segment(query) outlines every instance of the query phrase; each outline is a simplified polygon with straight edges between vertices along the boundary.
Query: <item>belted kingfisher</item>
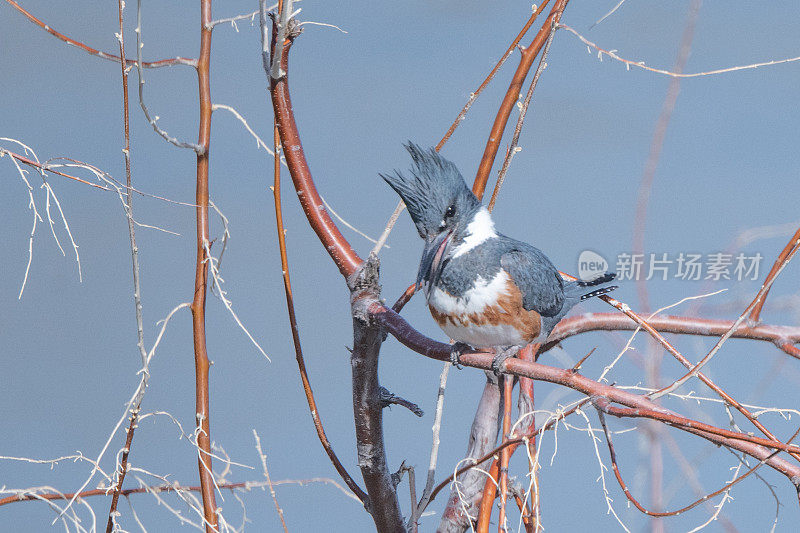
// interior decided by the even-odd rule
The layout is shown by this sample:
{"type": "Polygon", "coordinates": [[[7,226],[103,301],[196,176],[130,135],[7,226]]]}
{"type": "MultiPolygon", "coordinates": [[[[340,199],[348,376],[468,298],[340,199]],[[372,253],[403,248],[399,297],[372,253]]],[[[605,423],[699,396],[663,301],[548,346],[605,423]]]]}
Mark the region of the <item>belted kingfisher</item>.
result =
{"type": "Polygon", "coordinates": [[[405,145],[414,163],[410,177],[399,173],[381,176],[402,198],[421,238],[426,240],[418,272],[416,289],[423,287],[431,315],[446,334],[456,342],[451,353],[451,361],[457,365],[459,356],[467,347],[496,349],[493,368],[498,373],[500,363],[525,345],[535,342],[543,343],[555,326],[575,304],[583,300],[610,292],[618,287],[609,284],[616,274],[606,273],[590,281],[565,281],[547,257],[534,246],[508,237],[496,231],[490,214],[468,187],[456,166],[432,149],[426,150],[410,142],[405,145]]]}

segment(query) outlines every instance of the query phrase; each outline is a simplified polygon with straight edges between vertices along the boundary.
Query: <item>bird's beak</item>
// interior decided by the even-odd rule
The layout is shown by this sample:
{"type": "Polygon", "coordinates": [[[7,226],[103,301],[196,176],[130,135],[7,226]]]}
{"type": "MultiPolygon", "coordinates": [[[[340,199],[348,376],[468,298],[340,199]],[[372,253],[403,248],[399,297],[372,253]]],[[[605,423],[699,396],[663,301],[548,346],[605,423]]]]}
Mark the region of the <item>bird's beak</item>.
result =
{"type": "Polygon", "coordinates": [[[419,268],[416,285],[416,290],[419,290],[423,280],[427,278],[428,282],[432,285],[435,283],[440,273],[442,265],[442,260],[453,235],[453,231],[451,230],[437,234],[435,237],[426,240],[419,268]]]}

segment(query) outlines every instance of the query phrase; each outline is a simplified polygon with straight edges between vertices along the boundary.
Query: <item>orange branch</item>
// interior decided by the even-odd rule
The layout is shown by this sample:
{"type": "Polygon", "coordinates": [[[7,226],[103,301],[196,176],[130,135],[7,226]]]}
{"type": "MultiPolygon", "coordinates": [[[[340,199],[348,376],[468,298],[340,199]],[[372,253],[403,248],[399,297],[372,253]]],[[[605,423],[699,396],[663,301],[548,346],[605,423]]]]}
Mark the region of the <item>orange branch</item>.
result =
{"type": "Polygon", "coordinates": [[[196,67],[198,78],[200,117],[198,144],[202,149],[197,154],[196,214],[197,226],[197,248],[194,293],[194,297],[191,305],[196,379],[196,399],[198,462],[204,518],[207,533],[216,532],[218,523],[212,472],[210,426],[209,369],[210,365],[206,346],[205,311],[209,258],[206,251],[209,245],[209,169],[210,135],[212,108],[210,90],[210,72],[211,32],[207,25],[211,20],[211,0],[201,0],[201,45],[199,58],[196,67]]]}
{"type": "MultiPolygon", "coordinates": [[[[506,511],[506,507],[508,492],[508,474],[509,462],[511,454],[511,447],[502,449],[500,453],[499,479],[500,507],[498,521],[498,529],[499,533],[505,532],[506,511]]],[[[509,437],[511,426],[511,412],[514,378],[507,375],[503,377],[504,391],[504,415],[502,429],[501,442],[506,441],[509,437]]]]}
{"type": "Polygon", "coordinates": [[[363,261],[357,254],[335,224],[328,213],[317,190],[307,161],[305,157],[292,107],[288,83],[288,53],[294,38],[290,31],[287,44],[283,47],[283,53],[281,59],[281,68],[286,74],[277,79],[270,77],[272,103],[288,168],[304,212],[310,224],[343,276],[347,277],[354,273],[363,261]]]}
{"type": "Polygon", "coordinates": [[[96,188],[103,190],[111,190],[105,187],[59,171],[51,169],[46,166],[19,154],[4,149],[0,149],[0,156],[7,155],[20,162],[26,165],[36,168],[41,171],[46,171],[81,183],[96,188]]]}
{"type": "MultiPolygon", "coordinates": [[[[668,517],[681,514],[699,505],[724,492],[728,491],[736,484],[750,476],[759,468],[765,464],[763,460],[748,470],[747,472],[727,483],[717,490],[708,494],[681,508],[674,511],[662,512],[651,511],[644,507],[632,494],[623,479],[617,461],[616,454],[610,432],[608,430],[602,408],[598,408],[598,413],[608,446],[613,470],[615,477],[627,499],[640,511],[648,516],[659,517],[668,517]]],[[[791,442],[800,432],[799,428],[787,442],[791,442]]],[[[771,458],[781,452],[776,450],[767,459],[771,458]]]]}
{"type": "MultiPolygon", "coordinates": [[[[55,37],[70,45],[74,46],[94,56],[119,63],[122,57],[103,52],[67,36],[57,31],[33,15],[22,7],[14,0],[6,0],[6,2],[20,12],[31,22],[55,37]]],[[[196,60],[182,57],[173,58],[141,63],[142,67],[147,68],[156,68],[170,66],[178,64],[193,66],[197,64],[196,60]]],[[[126,63],[136,63],[136,60],[126,59],[126,63]]]]}
{"type": "Polygon", "coordinates": [[[477,98],[492,80],[500,68],[510,56],[521,40],[546,6],[550,0],[544,0],[533,13],[517,36],[512,42],[506,51],[477,89],[471,94],[469,99],[460,112],[443,137],[434,149],[438,152],[449,139],[466,115],[472,105],[477,98]]]}
{"type": "Polygon", "coordinates": [[[280,160],[281,146],[277,127],[274,127],[274,176],[273,193],[275,205],[276,223],[287,308],[295,353],[303,388],[317,435],[323,447],[334,467],[348,486],[362,502],[366,503],[368,498],[366,494],[352,478],[336,455],[325,432],[305,365],[294,306],[289,269],[284,227],[283,223],[280,176],[280,160]]]}
{"type": "Polygon", "coordinates": [[[553,30],[553,25],[557,24],[569,0],[558,0],[530,45],[522,51],[522,57],[499,109],[490,133],[476,176],[473,186],[473,191],[479,199],[483,196],[490,171],[494,163],[501,140],[511,112],[516,104],[526,77],[532,66],[534,61],[553,30]]]}
{"type": "Polygon", "coordinates": [[[763,293],[760,300],[755,304],[748,317],[749,321],[753,323],[758,323],[760,319],[760,314],[769,292],[771,286],[768,286],[778,273],[781,267],[789,256],[800,244],[800,229],[798,229],[779,255],[765,279],[764,284],[767,288],[763,293]]]}
{"type": "MultiPolygon", "coordinates": [[[[602,397],[635,410],[646,410],[646,417],[658,420],[701,437],[711,442],[738,450],[766,463],[800,486],[800,466],[779,457],[768,458],[774,448],[795,453],[800,448],[780,442],[757,437],[744,433],[731,432],[689,420],[659,406],[645,396],[635,394],[589,379],[569,369],[562,369],[509,357],[501,366],[501,372],[562,385],[592,397],[602,397]]],[[[369,307],[370,314],[383,325],[385,329],[407,347],[422,355],[439,360],[449,360],[450,346],[430,339],[416,331],[400,316],[375,300],[369,307]]],[[[488,370],[492,369],[493,354],[480,352],[462,354],[460,361],[463,365],[488,370]]]]}

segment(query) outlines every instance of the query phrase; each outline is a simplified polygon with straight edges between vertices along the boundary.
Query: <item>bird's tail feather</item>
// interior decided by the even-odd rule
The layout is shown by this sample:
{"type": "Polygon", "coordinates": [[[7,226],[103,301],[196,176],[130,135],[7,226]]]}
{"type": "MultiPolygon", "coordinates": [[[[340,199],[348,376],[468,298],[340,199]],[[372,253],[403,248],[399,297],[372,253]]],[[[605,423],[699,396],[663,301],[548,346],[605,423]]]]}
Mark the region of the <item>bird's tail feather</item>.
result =
{"type": "Polygon", "coordinates": [[[577,301],[583,301],[587,299],[605,294],[618,288],[618,285],[608,285],[617,275],[611,272],[607,272],[591,280],[580,280],[568,283],[565,287],[565,292],[567,296],[577,303],[577,301]]]}
{"type": "Polygon", "coordinates": [[[603,287],[592,291],[588,293],[581,295],[580,299],[581,301],[608,293],[618,288],[615,284],[611,286],[603,287]]]}
{"type": "Polygon", "coordinates": [[[606,272],[591,280],[586,281],[582,280],[577,281],[578,286],[583,287],[590,287],[595,286],[612,281],[616,277],[616,273],[610,272],[606,272]]]}
{"type": "Polygon", "coordinates": [[[557,315],[549,317],[542,317],[542,327],[539,342],[545,342],[550,333],[556,325],[569,311],[573,306],[584,300],[605,294],[618,288],[618,285],[607,285],[616,277],[616,273],[606,273],[588,281],[583,281],[579,280],[566,282],[564,286],[565,301],[561,310],[557,315]]]}

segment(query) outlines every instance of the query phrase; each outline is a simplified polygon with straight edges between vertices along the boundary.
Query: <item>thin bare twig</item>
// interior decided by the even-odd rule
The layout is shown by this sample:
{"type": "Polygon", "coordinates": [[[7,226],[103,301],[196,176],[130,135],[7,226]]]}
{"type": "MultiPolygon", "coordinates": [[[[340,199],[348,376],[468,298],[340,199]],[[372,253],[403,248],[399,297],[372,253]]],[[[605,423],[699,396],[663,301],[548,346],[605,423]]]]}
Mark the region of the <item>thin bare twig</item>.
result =
{"type": "Polygon", "coordinates": [[[590,27],[590,29],[599,24],[618,10],[626,0],[620,0],[611,10],[606,13],[599,19],[593,23],[590,27]]]}
{"type": "Polygon", "coordinates": [[[557,28],[566,30],[574,35],[584,43],[589,48],[595,49],[599,58],[606,56],[625,64],[628,71],[632,67],[639,68],[648,71],[678,78],[691,78],[707,76],[757,68],[766,66],[770,66],[800,61],[800,56],[745,65],[730,67],[695,73],[683,73],[670,71],[646,66],[643,61],[634,61],[623,58],[617,55],[616,50],[607,50],[600,47],[587,39],[578,32],[568,25],[559,23],[557,28]]]}
{"type": "MultiPolygon", "coordinates": [[[[305,364],[294,306],[283,222],[280,180],[280,168],[279,155],[281,151],[281,146],[278,128],[274,125],[273,132],[273,148],[274,158],[272,191],[275,204],[276,226],[278,238],[284,288],[295,355],[306,399],[318,438],[334,467],[350,489],[362,502],[366,502],[368,498],[364,490],[360,488],[338,458],[327,436],[321,419],[305,364]]],[[[269,76],[269,51],[266,8],[266,0],[261,0],[260,25],[261,23],[262,56],[265,73],[269,76]]]]}
{"type": "MultiPolygon", "coordinates": [[[[15,0],[5,0],[14,8],[28,18],[29,21],[41,28],[50,34],[68,44],[76,47],[92,55],[108,60],[116,62],[120,62],[120,57],[100,51],[60,33],[39,19],[23,8],[15,0]]],[[[156,68],[177,65],[181,65],[196,66],[196,60],[182,57],[173,58],[146,62],[141,62],[142,68],[156,68]]],[[[135,61],[127,58],[126,63],[132,63],[135,61]]]]}
{"type": "Polygon", "coordinates": [[[552,28],[557,25],[569,0],[557,0],[539,31],[529,46],[522,51],[520,62],[500,106],[488,137],[485,149],[481,159],[472,190],[480,199],[483,195],[488,177],[495,160],[502,137],[511,112],[517,102],[525,79],[533,63],[550,35],[552,28]]]}
{"type": "MultiPolygon", "coordinates": [[[[157,125],[158,116],[152,117],[145,103],[143,94],[145,81],[143,72],[142,49],[143,45],[141,41],[142,26],[141,22],[142,18],[141,0],[137,0],[137,25],[134,31],[137,37],[136,64],[138,79],[138,95],[140,106],[148,122],[157,134],[158,134],[168,142],[180,148],[188,148],[193,150],[200,156],[203,150],[208,148],[207,146],[181,141],[176,138],[171,136],[157,125]]],[[[192,64],[198,72],[201,64],[204,60],[201,58],[192,64]]],[[[200,31],[206,31],[210,33],[211,30],[204,29],[200,31]]]]}
{"type": "Polygon", "coordinates": [[[288,533],[288,529],[284,517],[283,511],[278,502],[274,487],[268,471],[266,460],[266,456],[262,451],[260,438],[254,428],[253,433],[256,443],[256,448],[262,465],[262,469],[270,491],[271,496],[280,519],[284,532],[288,533]]]}
{"type": "Polygon", "coordinates": [[[508,148],[502,165],[492,194],[488,206],[489,211],[493,210],[499,192],[502,186],[514,155],[521,150],[518,146],[520,136],[526,114],[539,79],[547,64],[546,61],[552,41],[555,35],[555,28],[551,27],[550,33],[546,42],[537,68],[530,84],[524,100],[521,106],[519,115],[512,138],[511,143],[508,148]]]}
{"type": "Polygon", "coordinates": [[[106,533],[112,533],[118,514],[117,507],[119,498],[128,468],[128,460],[137,423],[141,405],[149,374],[147,370],[147,353],[144,343],[143,309],[142,307],[138,253],[133,215],[133,196],[130,192],[132,185],[130,149],[130,134],[128,80],[127,67],[124,43],[124,26],[123,22],[124,0],[118,0],[119,33],[117,35],[120,53],[121,78],[123,97],[123,123],[124,145],[123,151],[125,167],[127,191],[126,200],[126,213],[131,251],[135,314],[137,329],[137,346],[140,354],[142,367],[142,385],[130,412],[130,421],[126,436],[126,441],[122,451],[122,457],[116,472],[117,478],[112,497],[106,529],[106,533]]]}
{"type": "MultiPolygon", "coordinates": [[[[228,23],[238,32],[238,28],[237,21],[248,19],[250,19],[251,25],[256,19],[260,10],[256,10],[252,12],[230,17],[214,20],[208,23],[207,28],[212,29],[219,24],[228,23]]],[[[267,8],[267,11],[271,11],[278,7],[277,3],[267,8]]]]}
{"type": "MultiPolygon", "coordinates": [[[[656,399],[675,390],[693,377],[697,377],[701,370],[714,356],[742,322],[748,317],[750,312],[756,305],[760,301],[764,298],[777,277],[788,264],[800,248],[800,246],[795,246],[786,256],[772,276],[772,277],[766,280],[756,295],[752,303],[742,313],[727,332],[723,335],[707,355],[696,364],[692,365],[689,372],[668,386],[651,395],[651,398],[656,399]]],[[[791,243],[797,240],[793,235],[791,243]]]]}
{"type": "MultiPolygon", "coordinates": [[[[47,487],[40,487],[36,489],[16,490],[4,489],[3,492],[13,492],[13,495],[0,499],[0,506],[18,502],[35,501],[69,500],[76,497],[81,499],[96,496],[108,496],[108,490],[104,488],[88,490],[77,494],[71,493],[63,493],[47,487]],[[51,490],[51,493],[42,493],[41,490],[51,490]]],[[[137,494],[171,492],[200,492],[202,487],[182,485],[176,482],[159,485],[147,485],[137,488],[123,489],[120,494],[125,497],[137,494]]],[[[317,477],[306,479],[272,480],[272,486],[297,485],[303,486],[314,483],[320,483],[333,486],[346,496],[359,504],[362,503],[349,490],[334,479],[322,477],[317,477]]],[[[219,483],[219,488],[223,490],[251,490],[257,488],[263,488],[269,485],[266,481],[244,481],[242,482],[219,483]]]]}
{"type": "Polygon", "coordinates": [[[419,518],[431,499],[431,495],[434,487],[436,469],[438,458],[438,453],[440,441],[439,439],[442,420],[445,390],[449,371],[451,366],[451,362],[446,362],[443,367],[440,377],[439,387],[437,391],[437,397],[436,408],[432,430],[433,434],[429,464],[426,481],[422,496],[418,502],[412,496],[412,502],[413,506],[408,528],[413,532],[417,531],[419,518]]]}
{"type": "MultiPolygon", "coordinates": [[[[795,233],[781,252],[771,268],[765,279],[765,283],[776,276],[789,255],[795,251],[800,245],[800,227],[795,233]]],[[[767,288],[762,296],[754,305],[748,317],[749,322],[758,323],[760,319],[760,314],[769,292],[769,288],[767,288]]]]}
{"type": "Polygon", "coordinates": [[[463,120],[474,102],[492,80],[501,67],[517,47],[519,43],[528,31],[550,0],[544,0],[534,11],[518,34],[487,76],[475,91],[471,93],[469,98],[448,130],[435,148],[437,152],[443,147],[463,120]]]}

